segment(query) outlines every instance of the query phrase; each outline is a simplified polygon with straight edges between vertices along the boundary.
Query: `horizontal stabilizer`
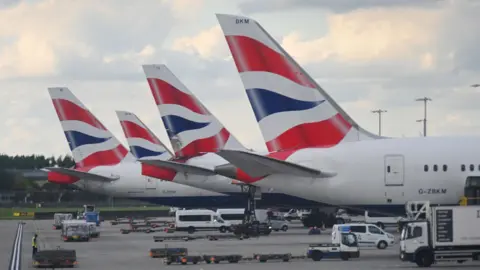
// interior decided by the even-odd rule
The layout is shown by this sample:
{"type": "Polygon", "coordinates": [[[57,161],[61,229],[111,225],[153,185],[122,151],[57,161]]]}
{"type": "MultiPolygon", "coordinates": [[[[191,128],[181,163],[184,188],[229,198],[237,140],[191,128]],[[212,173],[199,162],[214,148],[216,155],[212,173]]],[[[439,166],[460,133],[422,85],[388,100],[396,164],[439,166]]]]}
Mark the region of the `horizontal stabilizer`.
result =
{"type": "Polygon", "coordinates": [[[217,153],[219,155],[236,166],[252,177],[261,177],[272,174],[288,174],[302,177],[325,178],[331,177],[336,174],[328,173],[293,163],[247,152],[235,150],[222,150],[217,153]]]}
{"type": "Polygon", "coordinates": [[[202,175],[209,176],[217,174],[211,170],[204,168],[171,161],[147,159],[140,159],[139,162],[150,165],[167,169],[169,169],[173,170],[177,172],[187,173],[199,175],[202,175]]]}
{"type": "Polygon", "coordinates": [[[85,172],[80,171],[73,169],[64,168],[58,167],[47,167],[43,169],[45,170],[55,172],[62,174],[67,175],[81,179],[94,181],[107,182],[118,180],[119,178],[118,176],[110,177],[108,177],[96,174],[85,172]]]}

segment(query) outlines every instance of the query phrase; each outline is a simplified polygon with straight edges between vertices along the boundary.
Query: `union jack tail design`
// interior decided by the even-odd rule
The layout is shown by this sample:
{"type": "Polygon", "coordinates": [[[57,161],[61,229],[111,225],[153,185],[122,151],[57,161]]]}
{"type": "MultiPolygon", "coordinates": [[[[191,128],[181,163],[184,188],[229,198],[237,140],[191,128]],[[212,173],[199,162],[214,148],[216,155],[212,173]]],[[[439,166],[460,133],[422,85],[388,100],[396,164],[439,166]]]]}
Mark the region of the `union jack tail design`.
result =
{"type": "Polygon", "coordinates": [[[123,111],[116,111],[117,115],[130,148],[130,152],[138,159],[155,159],[166,160],[172,157],[172,155],[168,149],[156,136],[134,113],[123,111]]]}
{"type": "Polygon", "coordinates": [[[75,169],[91,170],[89,169],[99,166],[113,166],[127,160],[134,161],[133,157],[128,151],[83,104],[68,88],[60,87],[48,88],[51,98],[75,161],[76,164],[75,169]]]}
{"type": "Polygon", "coordinates": [[[288,54],[255,20],[246,17],[231,15],[217,14],[217,18],[220,24],[246,91],[268,149],[271,152],[275,151],[300,149],[310,147],[331,147],[343,142],[382,138],[361,129],[335,102],[288,54]]]}
{"type": "Polygon", "coordinates": [[[208,153],[217,152],[223,149],[245,149],[238,140],[220,123],[218,119],[207,110],[203,105],[171,71],[164,65],[144,65],[143,68],[149,84],[151,91],[160,113],[176,156],[181,157],[189,157],[204,153],[208,153]]]}

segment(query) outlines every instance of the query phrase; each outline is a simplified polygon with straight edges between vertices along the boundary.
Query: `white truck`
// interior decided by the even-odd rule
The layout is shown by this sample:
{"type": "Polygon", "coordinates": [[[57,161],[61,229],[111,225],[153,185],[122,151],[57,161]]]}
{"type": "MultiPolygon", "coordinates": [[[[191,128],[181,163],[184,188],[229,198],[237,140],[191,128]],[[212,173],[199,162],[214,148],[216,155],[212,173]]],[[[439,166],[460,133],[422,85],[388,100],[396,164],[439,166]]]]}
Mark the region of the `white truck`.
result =
{"type": "Polygon", "coordinates": [[[424,220],[409,221],[403,227],[401,235],[400,248],[400,259],[404,261],[414,262],[421,267],[428,267],[437,262],[442,261],[456,261],[460,263],[469,260],[479,260],[480,256],[480,206],[471,205],[473,206],[437,206],[428,208],[424,220]]]}

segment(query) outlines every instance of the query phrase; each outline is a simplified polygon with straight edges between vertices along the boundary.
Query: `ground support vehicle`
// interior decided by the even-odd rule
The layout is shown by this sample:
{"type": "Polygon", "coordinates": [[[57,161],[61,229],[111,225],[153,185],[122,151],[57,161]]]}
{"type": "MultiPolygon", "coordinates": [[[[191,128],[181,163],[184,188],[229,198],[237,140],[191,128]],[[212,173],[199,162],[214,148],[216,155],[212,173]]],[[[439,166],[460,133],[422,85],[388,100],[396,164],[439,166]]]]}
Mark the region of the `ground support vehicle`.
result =
{"type": "Polygon", "coordinates": [[[122,234],[126,234],[138,232],[149,233],[160,232],[164,230],[161,228],[142,227],[135,227],[129,229],[121,228],[120,231],[122,234]]]}
{"type": "Polygon", "coordinates": [[[260,262],[266,262],[269,260],[282,260],[283,262],[287,262],[291,260],[292,259],[302,259],[306,257],[307,256],[292,256],[292,254],[288,253],[281,253],[279,254],[254,254],[253,257],[254,259],[259,261],[260,262]]]}
{"type": "Polygon", "coordinates": [[[38,268],[48,268],[52,269],[59,268],[73,267],[77,265],[77,259],[75,250],[65,249],[58,249],[54,250],[42,250],[38,251],[33,257],[33,267],[38,268]]]}
{"type": "Polygon", "coordinates": [[[63,221],[62,230],[61,236],[64,242],[71,241],[90,241],[90,228],[88,224],[83,220],[71,220],[67,221],[63,221]]]}
{"type": "Polygon", "coordinates": [[[206,238],[211,241],[224,240],[241,240],[245,239],[241,236],[243,235],[234,235],[224,234],[220,235],[219,234],[215,235],[207,235],[206,238]]]}
{"type": "Polygon", "coordinates": [[[358,258],[360,255],[357,238],[355,234],[344,230],[341,234],[341,239],[340,243],[328,243],[310,244],[307,253],[307,257],[315,261],[319,261],[325,258],[339,258],[343,260],[347,260],[351,258],[358,258]]]}
{"type": "Polygon", "coordinates": [[[134,224],[138,223],[135,221],[134,222],[132,218],[117,218],[114,220],[110,221],[110,222],[112,226],[122,224],[134,224]]]}
{"type": "Polygon", "coordinates": [[[245,238],[253,237],[257,237],[263,235],[269,235],[272,231],[272,229],[268,224],[256,222],[252,222],[254,223],[248,223],[242,224],[232,225],[232,230],[234,234],[234,235],[245,238]]]}
{"type": "Polygon", "coordinates": [[[83,219],[88,222],[93,222],[97,225],[95,226],[100,226],[100,212],[96,210],[95,205],[84,205],[84,207],[83,212],[79,212],[77,216],[78,219],[83,219]]]}
{"type": "Polygon", "coordinates": [[[238,263],[243,257],[242,255],[234,254],[231,254],[227,255],[204,255],[202,256],[204,261],[208,264],[213,263],[217,264],[223,261],[226,261],[230,263],[238,263]]]}
{"type": "Polygon", "coordinates": [[[342,232],[351,232],[355,234],[358,242],[359,247],[376,247],[379,249],[385,249],[389,246],[395,244],[395,239],[394,235],[386,232],[375,225],[371,224],[361,223],[354,223],[352,224],[348,224],[334,225],[332,229],[332,243],[339,244],[343,237],[342,232]]]}
{"type": "Polygon", "coordinates": [[[72,220],[73,218],[72,214],[68,213],[55,213],[54,216],[54,221],[53,228],[56,230],[58,230],[62,228],[62,224],[63,220],[72,220]]]}
{"type": "Polygon", "coordinates": [[[174,241],[178,240],[189,241],[199,239],[198,237],[194,237],[185,235],[180,235],[176,236],[154,236],[154,242],[174,241]]]}
{"type": "Polygon", "coordinates": [[[89,229],[90,237],[95,238],[101,237],[100,236],[100,232],[97,228],[96,223],[92,222],[87,222],[88,226],[89,224],[89,229]]]}
{"type": "Polygon", "coordinates": [[[152,248],[149,253],[150,257],[155,258],[164,258],[168,255],[188,255],[188,249],[186,248],[152,248]]]}
{"type": "Polygon", "coordinates": [[[460,263],[469,260],[480,260],[480,206],[476,205],[462,206],[440,206],[430,207],[427,205],[425,219],[411,221],[404,225],[401,235],[400,248],[400,260],[416,263],[420,267],[430,267],[432,264],[443,261],[456,261],[460,263]]]}
{"type": "Polygon", "coordinates": [[[197,256],[185,255],[179,255],[173,254],[171,255],[167,255],[164,259],[164,263],[168,265],[172,264],[173,263],[179,263],[183,265],[185,265],[188,263],[190,263],[197,264],[197,263],[202,261],[203,260],[202,256],[196,255],[197,256]]]}

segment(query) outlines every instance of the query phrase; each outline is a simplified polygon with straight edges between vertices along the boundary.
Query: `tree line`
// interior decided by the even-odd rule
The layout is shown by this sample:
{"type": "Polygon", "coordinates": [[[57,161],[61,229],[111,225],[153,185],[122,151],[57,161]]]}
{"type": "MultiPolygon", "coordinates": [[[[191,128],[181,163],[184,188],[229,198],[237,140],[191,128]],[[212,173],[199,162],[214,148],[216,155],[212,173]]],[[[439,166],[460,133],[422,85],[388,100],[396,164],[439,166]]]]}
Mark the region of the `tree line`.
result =
{"type": "Polygon", "coordinates": [[[75,163],[72,157],[68,155],[56,157],[53,156],[49,157],[42,155],[19,155],[11,156],[3,154],[0,154],[0,191],[15,191],[31,189],[37,189],[39,188],[37,184],[24,178],[20,173],[15,173],[16,170],[34,170],[43,168],[56,166],[63,167],[72,167],[75,163]]]}

